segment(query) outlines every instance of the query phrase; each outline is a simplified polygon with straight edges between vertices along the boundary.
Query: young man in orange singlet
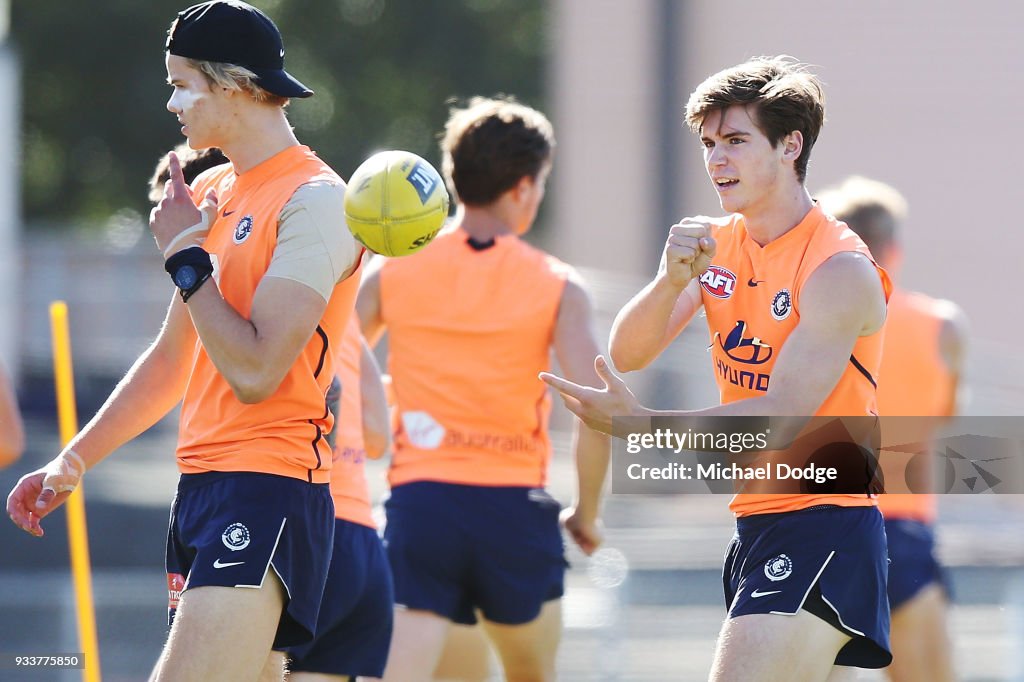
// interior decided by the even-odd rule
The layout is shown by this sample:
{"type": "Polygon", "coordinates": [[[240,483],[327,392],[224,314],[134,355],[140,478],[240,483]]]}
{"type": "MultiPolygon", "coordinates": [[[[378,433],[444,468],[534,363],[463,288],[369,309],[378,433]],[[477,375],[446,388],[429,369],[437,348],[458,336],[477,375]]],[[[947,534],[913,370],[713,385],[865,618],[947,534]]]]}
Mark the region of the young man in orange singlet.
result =
{"type": "Polygon", "coordinates": [[[149,224],[177,289],[161,331],[90,422],[49,465],[22,478],[8,498],[7,509],[15,523],[33,535],[42,535],[40,520],[64,502],[85,471],[156,422],[181,400],[182,414],[176,455],[182,476],[171,513],[167,566],[173,624],[152,680],[282,679],[284,655],[273,651],[312,639],[330,558],[334,518],[328,483],[332,452],[325,439],[334,422],[324,399],[334,373],[333,352],[352,310],[360,252],[341,218],[344,182],[295,138],[283,110],[289,98],[313,94],[284,70],[282,36],[268,17],[246,3],[213,1],[184,9],[170,27],[165,64],[172,93],[166,108],[177,117],[191,148],[220,147],[231,163],[208,171],[187,187],[176,155],[169,160],[170,179],[149,224]]]}
{"type": "MultiPolygon", "coordinates": [[[[951,644],[947,628],[948,582],[935,554],[934,524],[937,514],[937,499],[931,492],[934,478],[933,453],[913,459],[924,464],[912,477],[923,486],[912,494],[882,494],[877,502],[885,520],[890,562],[887,588],[892,616],[891,638],[893,662],[885,671],[894,682],[950,682],[955,679],[951,644]]],[[[952,302],[897,288],[890,299],[877,396],[884,434],[888,417],[952,417],[957,413],[966,351],[966,320],[961,310],[952,302]]],[[[906,200],[893,188],[881,182],[853,176],[818,197],[823,210],[845,223],[865,241],[875,258],[897,280],[902,257],[899,235],[906,218],[906,200]]],[[[897,429],[903,421],[916,431],[918,425],[928,430],[926,434],[915,433],[912,442],[931,442],[941,419],[892,419],[889,423],[897,429]]],[[[885,480],[903,479],[905,472],[901,469],[885,480]]]]}
{"type": "MultiPolygon", "coordinates": [[[[510,100],[474,98],[465,109],[452,109],[442,142],[444,174],[460,205],[455,219],[421,252],[403,259],[375,259],[367,269],[356,308],[370,343],[389,333],[388,366],[398,413],[391,470],[385,542],[395,581],[396,607],[395,631],[385,679],[400,682],[429,680],[436,666],[451,622],[472,625],[482,613],[484,629],[499,654],[507,680],[552,680],[560,634],[565,562],[557,502],[544,489],[551,449],[547,428],[551,397],[535,375],[548,367],[552,348],[564,372],[581,382],[597,384],[592,360],[598,348],[591,331],[592,314],[588,296],[573,269],[520,239],[532,226],[545,190],[555,143],[551,124],[540,112],[510,100]]],[[[564,523],[584,552],[591,553],[601,542],[598,520],[600,495],[609,455],[608,437],[580,427],[575,446],[579,489],[576,503],[564,523]]]]}
{"type": "MultiPolygon", "coordinates": [[[[711,335],[710,352],[723,405],[690,412],[657,412],[643,407],[601,357],[596,362],[606,388],[593,390],[549,375],[543,376],[585,422],[610,434],[613,416],[868,416],[876,413],[875,390],[889,282],[861,239],[821,211],[804,188],[808,160],[824,120],[823,92],[817,79],[789,58],[757,58],[711,76],[689,97],[686,122],[702,141],[706,168],[727,216],[686,218],[670,228],[657,276],[621,310],[613,326],[610,348],[615,365],[626,372],[643,368],[661,353],[703,306],[711,335]]],[[[737,531],[727,555],[723,579],[729,613],[718,639],[711,680],[816,681],[853,674],[837,666],[883,667],[889,663],[885,535],[875,501],[869,494],[754,494],[741,491],[729,505],[737,517],[737,531]]]]}
{"type": "MultiPolygon", "coordinates": [[[[336,414],[337,427],[327,436],[333,451],[330,486],[335,508],[335,537],[330,568],[318,619],[315,640],[289,650],[289,679],[297,681],[328,678],[347,680],[350,676],[381,677],[391,639],[393,594],[391,575],[373,519],[364,467],[365,458],[376,459],[384,454],[390,441],[388,406],[378,367],[361,334],[357,317],[352,315],[336,356],[337,375],[326,398],[332,414],[336,414]]],[[[190,183],[207,169],[229,162],[218,148],[194,150],[183,144],[175,148],[185,181],[190,183]]],[[[159,161],[150,182],[150,199],[156,204],[162,199],[164,186],[170,177],[170,153],[159,161]]]]}
{"type": "MultiPolygon", "coordinates": [[[[335,538],[330,567],[318,618],[315,641],[289,649],[289,680],[345,679],[351,676],[381,677],[391,637],[393,594],[390,570],[372,517],[364,466],[365,458],[377,459],[386,452],[390,438],[387,401],[376,362],[362,338],[357,318],[352,315],[336,355],[337,376],[326,399],[338,426],[327,436],[333,451],[330,486],[335,508],[335,538]]],[[[191,183],[205,170],[228,162],[218,148],[193,150],[184,143],[175,148],[185,182],[191,183]]],[[[163,189],[170,176],[170,153],[161,158],[150,181],[150,199],[156,204],[163,198],[163,189]]]]}

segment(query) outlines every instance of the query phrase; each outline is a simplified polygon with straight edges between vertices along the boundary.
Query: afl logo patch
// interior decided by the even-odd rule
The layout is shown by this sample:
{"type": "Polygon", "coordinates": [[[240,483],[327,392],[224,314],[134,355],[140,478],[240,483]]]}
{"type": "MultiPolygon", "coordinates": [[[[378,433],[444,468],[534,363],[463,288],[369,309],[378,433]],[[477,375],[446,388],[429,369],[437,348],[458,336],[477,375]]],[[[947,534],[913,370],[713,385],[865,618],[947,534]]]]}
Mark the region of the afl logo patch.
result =
{"type": "Polygon", "coordinates": [[[790,576],[793,566],[792,560],[786,554],[781,554],[765,563],[764,572],[767,578],[772,581],[780,581],[790,576]]]}
{"type": "Polygon", "coordinates": [[[712,296],[721,299],[727,299],[733,294],[737,280],[736,274],[725,268],[717,265],[711,265],[700,278],[701,287],[712,296]]]}
{"type": "Polygon", "coordinates": [[[229,549],[233,551],[238,551],[247,547],[250,541],[250,534],[246,526],[241,523],[236,522],[228,526],[222,533],[222,543],[229,549]]]}
{"type": "Polygon", "coordinates": [[[234,231],[233,239],[236,244],[241,244],[247,239],[252,231],[253,225],[253,219],[251,215],[246,215],[240,219],[234,231]]]}
{"type": "Polygon", "coordinates": [[[792,308],[791,292],[787,289],[782,289],[773,298],[771,306],[771,313],[774,319],[778,321],[784,320],[790,315],[792,308]]]}

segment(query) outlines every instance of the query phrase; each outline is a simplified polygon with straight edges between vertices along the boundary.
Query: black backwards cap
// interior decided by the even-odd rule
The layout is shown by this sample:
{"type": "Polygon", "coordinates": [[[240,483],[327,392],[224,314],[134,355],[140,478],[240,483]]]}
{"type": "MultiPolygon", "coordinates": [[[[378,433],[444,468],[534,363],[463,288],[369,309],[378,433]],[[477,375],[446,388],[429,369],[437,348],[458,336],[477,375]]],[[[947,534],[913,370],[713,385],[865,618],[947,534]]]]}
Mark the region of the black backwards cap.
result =
{"type": "Polygon", "coordinates": [[[293,98],[304,98],[313,95],[312,91],[284,70],[284,50],[282,37],[277,27],[268,16],[253,6],[238,0],[215,0],[195,5],[179,13],[168,34],[166,49],[172,55],[203,61],[225,63],[243,67],[253,72],[258,86],[274,95],[293,98]]]}

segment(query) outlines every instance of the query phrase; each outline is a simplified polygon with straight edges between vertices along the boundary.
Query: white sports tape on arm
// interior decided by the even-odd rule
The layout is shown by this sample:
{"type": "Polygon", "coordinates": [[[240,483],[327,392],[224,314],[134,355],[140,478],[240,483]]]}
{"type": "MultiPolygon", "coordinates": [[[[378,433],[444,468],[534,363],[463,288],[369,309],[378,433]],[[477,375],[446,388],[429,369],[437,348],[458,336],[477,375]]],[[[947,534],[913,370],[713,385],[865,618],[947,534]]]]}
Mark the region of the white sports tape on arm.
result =
{"type": "Polygon", "coordinates": [[[85,464],[81,457],[72,450],[68,450],[57,457],[47,465],[42,485],[43,490],[51,490],[57,493],[73,491],[79,483],[86,470],[85,464]]]}
{"type": "Polygon", "coordinates": [[[201,245],[205,239],[205,234],[209,229],[209,216],[205,211],[201,213],[201,221],[178,234],[172,241],[163,251],[164,258],[166,259],[181,249],[175,247],[183,240],[189,238],[200,232],[204,233],[204,237],[197,240],[194,245],[201,245]]]}

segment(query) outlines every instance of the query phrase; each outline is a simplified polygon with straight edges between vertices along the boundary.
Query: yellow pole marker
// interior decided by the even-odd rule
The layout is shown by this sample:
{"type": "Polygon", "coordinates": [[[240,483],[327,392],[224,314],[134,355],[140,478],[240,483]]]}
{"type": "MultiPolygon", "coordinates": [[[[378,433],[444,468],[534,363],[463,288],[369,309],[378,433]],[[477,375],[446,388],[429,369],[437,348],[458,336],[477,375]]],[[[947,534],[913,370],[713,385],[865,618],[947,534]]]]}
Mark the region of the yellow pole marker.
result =
{"type": "MultiPolygon", "coordinates": [[[[84,657],[83,681],[88,682],[100,682],[101,678],[92,589],[83,486],[81,482],[66,500],[69,544],[73,580],[76,598],[79,641],[84,657]]],[[[54,369],[61,445],[65,447],[78,430],[69,334],[67,304],[63,301],[53,301],[50,306],[52,341],[54,356],[54,369]]]]}

